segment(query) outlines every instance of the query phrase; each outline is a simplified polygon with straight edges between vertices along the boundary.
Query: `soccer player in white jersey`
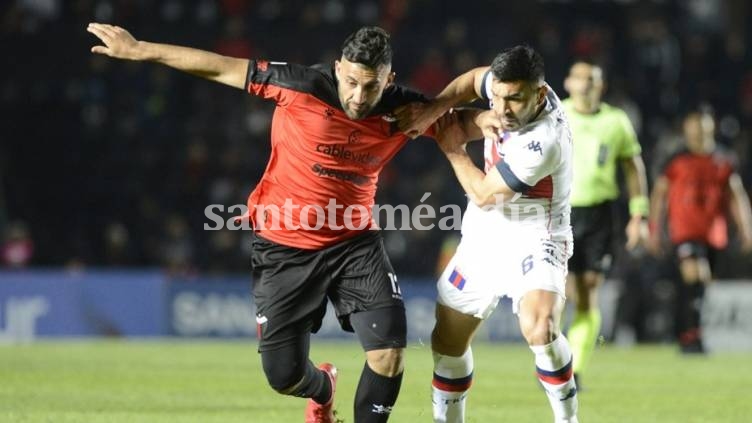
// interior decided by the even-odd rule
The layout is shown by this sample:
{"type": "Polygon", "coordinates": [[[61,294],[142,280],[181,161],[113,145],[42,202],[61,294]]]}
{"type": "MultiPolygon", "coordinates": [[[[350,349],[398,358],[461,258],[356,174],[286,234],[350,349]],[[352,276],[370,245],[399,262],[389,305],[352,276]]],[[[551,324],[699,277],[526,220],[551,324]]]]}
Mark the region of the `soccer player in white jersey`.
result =
{"type": "Polygon", "coordinates": [[[429,120],[440,108],[479,97],[489,101],[492,110],[449,112],[437,122],[437,139],[470,200],[462,224],[462,239],[454,256],[437,282],[436,325],[431,336],[434,360],[433,391],[433,422],[459,423],[465,421],[465,402],[473,377],[472,338],[479,326],[494,311],[501,296],[510,296],[522,333],[534,355],[537,375],[548,397],[556,422],[577,422],[577,390],[572,371],[572,356],[569,344],[560,329],[560,320],[565,301],[566,262],[572,253],[569,196],[572,174],[572,142],[567,120],[557,96],[544,81],[543,58],[529,46],[517,46],[501,52],[489,67],[477,68],[455,79],[432,103],[420,110],[400,110],[401,117],[416,121],[429,120]],[[485,172],[476,167],[466,152],[467,140],[485,137],[485,172]]]}

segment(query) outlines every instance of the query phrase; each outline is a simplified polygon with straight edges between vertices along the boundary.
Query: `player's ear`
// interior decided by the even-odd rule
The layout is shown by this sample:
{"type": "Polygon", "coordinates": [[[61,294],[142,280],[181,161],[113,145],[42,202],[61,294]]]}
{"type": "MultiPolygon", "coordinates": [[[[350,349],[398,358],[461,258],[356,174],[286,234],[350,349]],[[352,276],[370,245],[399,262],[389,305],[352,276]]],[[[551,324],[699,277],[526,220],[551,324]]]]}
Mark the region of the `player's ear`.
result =
{"type": "Polygon", "coordinates": [[[396,73],[394,72],[390,72],[389,76],[388,74],[387,82],[386,86],[389,86],[393,84],[396,77],[396,73]]]}
{"type": "Polygon", "coordinates": [[[341,71],[341,67],[342,65],[340,60],[335,60],[334,65],[335,70],[335,74],[339,80],[340,78],[341,71]]]}
{"type": "Polygon", "coordinates": [[[536,104],[541,104],[543,103],[548,92],[548,85],[546,84],[542,84],[538,89],[538,103],[536,104]]]}

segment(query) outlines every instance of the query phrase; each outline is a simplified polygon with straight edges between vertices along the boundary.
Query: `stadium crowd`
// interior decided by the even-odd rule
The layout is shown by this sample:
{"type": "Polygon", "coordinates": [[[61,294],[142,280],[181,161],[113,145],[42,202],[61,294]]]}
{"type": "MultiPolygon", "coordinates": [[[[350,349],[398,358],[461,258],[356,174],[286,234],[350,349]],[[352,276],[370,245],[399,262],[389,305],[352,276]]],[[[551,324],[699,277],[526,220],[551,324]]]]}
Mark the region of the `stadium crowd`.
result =
{"type": "MultiPolygon", "coordinates": [[[[380,25],[392,33],[398,82],[434,95],[456,75],[482,63],[487,63],[501,47],[528,42],[545,56],[547,81],[559,93],[569,66],[575,58],[588,58],[604,65],[609,83],[605,100],[627,110],[637,130],[651,178],[680,143],[680,124],[683,113],[701,102],[712,106],[718,118],[718,142],[737,155],[738,169],[748,190],[752,185],[750,140],[752,121],[752,8],[743,0],[691,2],[677,1],[544,1],[530,2],[395,0],[198,0],[97,0],[66,2],[59,0],[15,0],[0,5],[0,45],[7,59],[0,82],[0,265],[5,267],[44,266],[160,266],[180,276],[209,272],[248,272],[249,241],[244,231],[204,230],[206,206],[243,204],[267,162],[271,105],[232,90],[151,64],[118,64],[89,52],[94,40],[84,29],[89,21],[111,22],[127,28],[138,38],[192,46],[235,56],[264,58],[308,64],[333,62],[341,38],[359,25],[380,25]]],[[[430,192],[424,203],[435,206],[465,203],[461,189],[431,139],[421,138],[410,143],[382,173],[377,203],[415,207],[430,192]]],[[[406,276],[434,276],[442,249],[451,247],[458,233],[434,230],[387,231],[387,247],[398,274],[406,276]]],[[[719,259],[718,278],[752,274],[749,260],[739,260],[734,243],[719,259]]],[[[639,281],[650,279],[635,271],[639,258],[623,254],[613,273],[639,281]]]]}

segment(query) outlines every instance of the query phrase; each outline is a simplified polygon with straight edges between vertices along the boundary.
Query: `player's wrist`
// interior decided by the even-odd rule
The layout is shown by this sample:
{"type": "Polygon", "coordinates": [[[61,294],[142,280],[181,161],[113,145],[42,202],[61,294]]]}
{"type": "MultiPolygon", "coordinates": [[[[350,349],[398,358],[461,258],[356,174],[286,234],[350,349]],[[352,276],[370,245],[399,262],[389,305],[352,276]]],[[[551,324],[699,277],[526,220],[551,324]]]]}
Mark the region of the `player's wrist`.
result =
{"type": "Polygon", "coordinates": [[[647,219],[649,215],[649,200],[647,196],[641,195],[630,198],[629,203],[629,213],[632,218],[647,219]]]}

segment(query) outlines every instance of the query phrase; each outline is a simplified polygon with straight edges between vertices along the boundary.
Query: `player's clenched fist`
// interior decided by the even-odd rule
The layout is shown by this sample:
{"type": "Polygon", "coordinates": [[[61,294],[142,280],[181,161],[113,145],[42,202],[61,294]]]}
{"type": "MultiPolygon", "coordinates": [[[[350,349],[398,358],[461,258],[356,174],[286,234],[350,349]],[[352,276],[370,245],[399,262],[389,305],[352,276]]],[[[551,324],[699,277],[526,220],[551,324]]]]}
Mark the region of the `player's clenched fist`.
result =
{"type": "Polygon", "coordinates": [[[120,27],[106,24],[94,23],[90,23],[86,30],[98,37],[105,46],[99,45],[90,48],[93,53],[101,54],[120,59],[135,60],[142,60],[146,59],[142,51],[139,47],[139,41],[134,38],[128,31],[120,27]]]}
{"type": "Polygon", "coordinates": [[[502,131],[502,126],[501,121],[493,110],[488,110],[476,115],[474,122],[482,131],[484,138],[495,141],[500,139],[502,131]]]}
{"type": "Polygon", "coordinates": [[[449,153],[463,149],[467,141],[465,134],[460,121],[459,115],[455,110],[450,110],[437,120],[435,125],[436,133],[436,139],[442,151],[449,153]]]}

